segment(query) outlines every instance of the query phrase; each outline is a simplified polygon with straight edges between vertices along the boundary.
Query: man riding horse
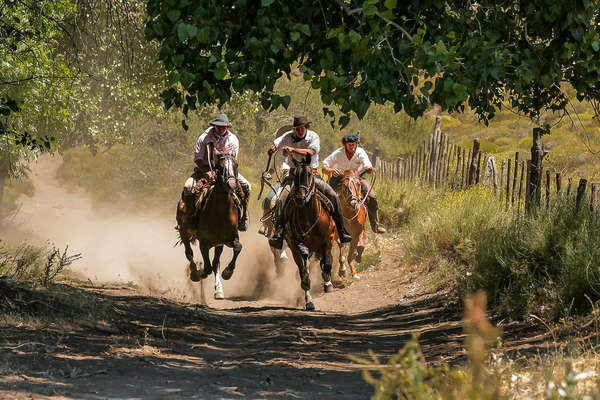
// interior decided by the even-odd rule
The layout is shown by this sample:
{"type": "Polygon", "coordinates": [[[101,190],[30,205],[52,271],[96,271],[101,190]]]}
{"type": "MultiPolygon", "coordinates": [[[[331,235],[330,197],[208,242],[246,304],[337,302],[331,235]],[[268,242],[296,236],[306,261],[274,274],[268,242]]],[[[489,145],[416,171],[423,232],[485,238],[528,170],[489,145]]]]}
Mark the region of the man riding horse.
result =
{"type": "Polygon", "coordinates": [[[372,230],[376,233],[384,233],[387,231],[380,225],[378,211],[378,205],[376,195],[369,183],[362,175],[364,173],[370,173],[374,170],[366,152],[363,148],[358,146],[360,142],[359,134],[351,133],[343,136],[342,141],[343,147],[339,148],[329,155],[323,162],[323,172],[331,177],[330,183],[333,187],[340,183],[345,170],[350,170],[355,171],[361,174],[360,179],[361,187],[363,196],[367,196],[366,203],[370,222],[372,230]]]}
{"type": "MultiPolygon", "coordinates": [[[[311,123],[303,116],[293,118],[293,129],[274,140],[273,144],[268,151],[269,155],[281,149],[286,158],[282,169],[288,172],[294,160],[302,161],[310,157],[310,165],[314,172],[314,180],[316,189],[324,195],[332,203],[332,217],[335,223],[340,241],[348,244],[352,239],[344,227],[339,199],[336,193],[322,178],[317,171],[319,165],[318,154],[320,147],[320,140],[317,133],[308,129],[311,123]]],[[[289,173],[283,180],[276,211],[277,215],[274,236],[268,240],[271,247],[278,249],[283,248],[283,231],[286,223],[285,208],[293,178],[289,173]]]]}
{"type": "MultiPolygon", "coordinates": [[[[206,129],[204,133],[200,135],[197,141],[195,149],[194,160],[196,167],[192,176],[185,182],[184,189],[183,198],[185,205],[185,214],[184,225],[191,225],[196,211],[195,205],[196,201],[196,196],[193,191],[197,181],[203,178],[211,182],[214,178],[214,172],[211,171],[210,165],[214,165],[213,160],[209,160],[210,155],[207,152],[207,146],[211,145],[217,151],[221,153],[230,153],[237,160],[239,149],[239,141],[236,135],[230,131],[231,125],[226,114],[220,114],[210,123],[210,127],[206,129]]],[[[239,222],[238,231],[246,231],[248,224],[248,214],[247,210],[251,186],[247,179],[238,172],[237,178],[241,187],[241,193],[239,193],[242,204],[242,215],[239,222]]]]}

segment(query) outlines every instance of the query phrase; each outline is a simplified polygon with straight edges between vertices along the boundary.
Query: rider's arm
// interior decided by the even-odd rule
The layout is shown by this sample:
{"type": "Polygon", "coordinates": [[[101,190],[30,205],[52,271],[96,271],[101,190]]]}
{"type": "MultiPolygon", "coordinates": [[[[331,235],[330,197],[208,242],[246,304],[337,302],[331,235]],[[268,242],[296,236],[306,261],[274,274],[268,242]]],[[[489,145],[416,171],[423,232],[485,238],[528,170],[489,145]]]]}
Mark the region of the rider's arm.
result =
{"type": "Polygon", "coordinates": [[[322,168],[323,173],[327,175],[331,175],[334,174],[335,170],[335,169],[327,167],[324,164],[322,168]]]}
{"type": "Polygon", "coordinates": [[[372,173],[373,169],[373,167],[368,156],[366,152],[362,147],[358,147],[356,152],[358,153],[357,155],[361,162],[361,167],[359,173],[372,173]]]}
{"type": "Polygon", "coordinates": [[[306,149],[294,148],[290,146],[285,146],[284,149],[291,153],[295,153],[303,156],[308,154],[309,155],[313,156],[317,152],[315,150],[310,148],[306,149]]]}

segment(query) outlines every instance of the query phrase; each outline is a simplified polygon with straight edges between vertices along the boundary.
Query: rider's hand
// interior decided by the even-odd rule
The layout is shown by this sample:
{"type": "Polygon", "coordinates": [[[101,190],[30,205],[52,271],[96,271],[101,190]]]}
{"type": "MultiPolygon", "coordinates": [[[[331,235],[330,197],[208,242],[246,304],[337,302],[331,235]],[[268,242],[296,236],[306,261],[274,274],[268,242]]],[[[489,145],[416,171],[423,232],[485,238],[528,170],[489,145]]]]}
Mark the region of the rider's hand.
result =
{"type": "Polygon", "coordinates": [[[211,181],[215,179],[216,177],[216,173],[213,171],[207,171],[205,174],[207,180],[211,181]]]}
{"type": "Polygon", "coordinates": [[[273,144],[268,150],[268,154],[271,155],[276,151],[276,148],[273,144]]]}
{"type": "Polygon", "coordinates": [[[332,174],[334,177],[338,177],[340,176],[344,174],[339,170],[337,169],[333,169],[332,174]]]}
{"type": "Polygon", "coordinates": [[[284,154],[286,155],[292,152],[293,152],[293,148],[289,146],[284,146],[282,149],[284,154]]]}

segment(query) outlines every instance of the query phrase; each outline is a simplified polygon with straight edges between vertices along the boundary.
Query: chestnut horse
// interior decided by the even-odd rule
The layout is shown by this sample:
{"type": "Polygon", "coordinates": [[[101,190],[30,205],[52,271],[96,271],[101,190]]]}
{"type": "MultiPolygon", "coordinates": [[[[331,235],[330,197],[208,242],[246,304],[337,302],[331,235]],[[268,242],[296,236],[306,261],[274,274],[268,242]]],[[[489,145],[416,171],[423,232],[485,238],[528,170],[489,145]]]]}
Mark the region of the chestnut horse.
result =
{"type": "Polygon", "coordinates": [[[338,273],[340,277],[345,277],[347,271],[346,262],[350,267],[353,279],[360,279],[356,271],[355,262],[360,262],[365,245],[365,225],[367,214],[367,210],[361,195],[361,187],[360,176],[356,171],[346,170],[343,176],[337,179],[339,183],[334,188],[339,196],[343,214],[345,227],[352,237],[352,241],[349,245],[348,256],[344,258],[344,245],[340,244],[339,267],[338,273]]]}
{"type": "Polygon", "coordinates": [[[287,221],[284,232],[284,237],[298,267],[301,283],[301,287],[304,291],[305,297],[306,310],[315,310],[310,293],[310,283],[308,259],[313,255],[320,260],[321,269],[325,292],[331,292],[333,288],[331,281],[332,258],[331,251],[335,239],[336,231],[335,224],[321,198],[323,196],[316,190],[314,172],[310,165],[303,162],[299,163],[294,160],[294,167],[289,171],[294,181],[283,210],[287,221]]]}
{"type": "MultiPolygon", "coordinates": [[[[221,281],[219,276],[220,268],[220,258],[224,245],[233,248],[233,257],[220,276],[227,281],[232,276],[238,256],[242,249],[238,233],[239,205],[240,203],[236,193],[237,183],[237,163],[234,157],[228,153],[216,154],[216,177],[215,182],[206,192],[197,209],[192,229],[181,229],[179,232],[181,240],[185,248],[186,257],[189,261],[190,279],[195,282],[207,277],[213,272],[215,276],[215,299],[223,299],[224,295],[221,281]],[[191,245],[197,239],[204,263],[203,274],[199,273],[194,260],[191,245]],[[209,256],[209,250],[214,247],[214,253],[212,263],[209,256]]],[[[182,226],[185,210],[185,203],[181,199],[178,205],[176,217],[178,226],[182,226]]]]}

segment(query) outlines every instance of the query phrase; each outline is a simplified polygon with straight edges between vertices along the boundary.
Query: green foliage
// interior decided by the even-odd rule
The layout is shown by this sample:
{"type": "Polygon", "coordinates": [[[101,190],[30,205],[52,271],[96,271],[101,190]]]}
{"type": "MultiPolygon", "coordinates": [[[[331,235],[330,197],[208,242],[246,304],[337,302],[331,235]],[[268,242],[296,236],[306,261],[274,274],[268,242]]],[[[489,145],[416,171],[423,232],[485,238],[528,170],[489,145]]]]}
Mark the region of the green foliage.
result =
{"type": "Polygon", "coordinates": [[[414,260],[430,260],[434,262],[444,258],[453,268],[457,274],[464,266],[472,264],[477,246],[483,235],[491,230],[502,229],[511,219],[511,213],[504,211],[502,204],[493,194],[489,188],[477,185],[460,192],[449,191],[436,198],[421,215],[411,217],[412,223],[409,227],[410,236],[407,250],[410,257],[414,260]]]}
{"type": "Polygon", "coordinates": [[[313,88],[320,90],[324,116],[335,117],[329,105],[336,104],[341,108],[340,125],[345,126],[352,111],[362,120],[372,103],[392,103],[396,111],[403,110],[412,117],[421,116],[432,104],[439,104],[444,111],[463,111],[466,103],[485,121],[493,117],[505,101],[512,107],[530,116],[537,116],[542,109],[558,110],[566,108],[567,102],[559,84],[566,81],[571,83],[579,99],[597,99],[600,36],[596,25],[597,1],[553,2],[534,0],[524,5],[510,1],[486,1],[472,5],[459,1],[436,2],[354,1],[315,2],[306,0],[290,4],[281,0],[234,0],[200,3],[187,1],[147,0],[146,37],[159,43],[159,56],[169,76],[171,87],[161,93],[166,106],[181,108],[185,114],[199,105],[216,102],[220,105],[227,103],[234,92],[241,93],[248,90],[261,94],[261,103],[264,109],[288,108],[289,97],[279,95],[274,90],[276,82],[284,73],[288,78],[296,65],[313,88]]]}
{"type": "Polygon", "coordinates": [[[533,313],[547,318],[554,319],[573,313],[589,312],[591,305],[588,298],[595,302],[600,299],[600,271],[595,262],[600,255],[597,244],[600,239],[600,219],[590,214],[588,210],[575,211],[573,199],[568,199],[557,204],[549,210],[544,209],[533,215],[527,215],[504,228],[491,230],[483,235],[477,246],[475,267],[471,278],[468,282],[469,289],[484,289],[488,294],[491,303],[500,313],[521,318],[533,313]]]}

